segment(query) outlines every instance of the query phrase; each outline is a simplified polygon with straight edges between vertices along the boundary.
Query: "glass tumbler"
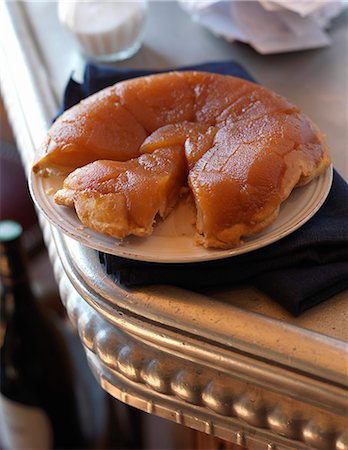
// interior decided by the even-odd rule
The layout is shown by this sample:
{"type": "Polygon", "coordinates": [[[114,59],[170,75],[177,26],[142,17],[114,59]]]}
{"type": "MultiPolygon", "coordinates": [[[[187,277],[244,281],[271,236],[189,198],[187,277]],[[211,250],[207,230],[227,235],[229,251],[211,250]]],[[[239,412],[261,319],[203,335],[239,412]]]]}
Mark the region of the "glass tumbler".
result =
{"type": "Polygon", "coordinates": [[[140,49],[142,43],[148,8],[147,0],[132,0],[124,1],[120,0],[108,1],[74,0],[59,0],[58,5],[58,16],[60,21],[72,36],[77,43],[82,53],[91,59],[102,62],[113,61],[118,61],[130,58],[140,49]]]}

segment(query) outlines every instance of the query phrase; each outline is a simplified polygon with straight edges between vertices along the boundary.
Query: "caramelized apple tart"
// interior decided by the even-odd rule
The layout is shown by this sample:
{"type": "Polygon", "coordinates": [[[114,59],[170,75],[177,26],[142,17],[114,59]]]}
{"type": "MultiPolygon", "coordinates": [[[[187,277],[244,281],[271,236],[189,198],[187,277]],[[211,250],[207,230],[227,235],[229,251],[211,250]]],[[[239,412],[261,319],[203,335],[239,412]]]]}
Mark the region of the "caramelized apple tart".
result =
{"type": "Polygon", "coordinates": [[[197,213],[196,220],[197,242],[207,248],[231,248],[239,244],[243,238],[256,234],[272,223],[278,215],[280,206],[296,186],[304,185],[324,172],[330,164],[330,153],[324,137],[312,121],[295,106],[269,89],[235,77],[202,72],[188,71],[151,75],[120,82],[87,98],[61,115],[50,129],[33,166],[33,171],[39,176],[67,175],[64,184],[54,197],[57,204],[74,208],[82,223],[92,229],[115,238],[123,238],[130,235],[147,236],[151,234],[157,216],[164,218],[171,212],[184,189],[189,191],[193,197],[197,213]]]}

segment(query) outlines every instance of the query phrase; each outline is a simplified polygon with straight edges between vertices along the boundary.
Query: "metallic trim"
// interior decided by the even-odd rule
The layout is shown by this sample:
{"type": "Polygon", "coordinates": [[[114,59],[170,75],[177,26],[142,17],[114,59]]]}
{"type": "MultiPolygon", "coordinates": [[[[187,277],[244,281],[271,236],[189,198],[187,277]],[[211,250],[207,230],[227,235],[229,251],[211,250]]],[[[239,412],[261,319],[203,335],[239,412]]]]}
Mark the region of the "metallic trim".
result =
{"type": "Polygon", "coordinates": [[[124,402],[149,412],[241,445],[251,446],[256,449],[304,449],[308,448],[327,449],[347,449],[345,433],[347,422],[338,415],[330,414],[317,407],[300,400],[294,401],[236,378],[233,374],[229,376],[205,366],[192,363],[170,353],[150,347],[147,343],[141,342],[104,319],[77,294],[69,290],[70,283],[62,271],[59,275],[61,294],[71,320],[74,324],[86,349],[90,364],[101,385],[112,395],[124,402]]]}

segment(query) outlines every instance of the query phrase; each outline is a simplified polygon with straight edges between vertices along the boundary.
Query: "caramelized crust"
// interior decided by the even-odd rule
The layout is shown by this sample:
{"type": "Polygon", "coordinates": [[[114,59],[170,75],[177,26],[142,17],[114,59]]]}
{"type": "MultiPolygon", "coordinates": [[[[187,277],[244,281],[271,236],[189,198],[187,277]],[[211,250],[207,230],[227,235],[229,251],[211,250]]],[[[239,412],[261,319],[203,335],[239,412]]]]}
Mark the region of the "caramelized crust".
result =
{"type": "Polygon", "coordinates": [[[152,133],[159,128],[166,125],[179,123],[185,121],[193,121],[195,101],[194,91],[189,79],[184,72],[172,72],[167,74],[160,74],[137,78],[119,83],[115,87],[116,91],[120,98],[121,104],[125,106],[144,127],[148,133],[152,133]]]}
{"type": "Polygon", "coordinates": [[[239,244],[242,237],[256,234],[274,221],[278,214],[280,205],[289,195],[295,186],[305,184],[325,170],[331,161],[321,137],[302,114],[297,113],[290,115],[282,113],[271,116],[265,116],[257,121],[247,123],[229,124],[222,128],[217,134],[212,148],[206,152],[189,173],[189,184],[195,199],[197,210],[197,241],[206,247],[228,248],[239,244]]]}
{"type": "Polygon", "coordinates": [[[33,166],[34,172],[44,174],[48,172],[61,173],[67,173],[90,162],[100,159],[109,159],[125,161],[140,155],[139,148],[147,135],[146,130],[120,102],[112,87],[102,91],[84,100],[61,115],[53,125],[39,151],[39,159],[33,166]]]}
{"type": "Polygon", "coordinates": [[[56,203],[75,208],[78,216],[82,223],[95,230],[117,238],[122,238],[130,234],[145,236],[151,234],[156,215],[159,214],[163,219],[167,215],[175,204],[186,178],[186,162],[182,148],[178,145],[171,148],[158,149],[151,154],[145,154],[136,159],[123,162],[104,160],[96,161],[74,171],[65,179],[63,188],[54,195],[56,203]]]}
{"type": "Polygon", "coordinates": [[[119,238],[132,234],[143,236],[151,234],[156,214],[165,217],[177,200],[182,187],[188,182],[197,208],[197,242],[206,247],[229,248],[239,244],[243,238],[257,233],[274,221],[278,214],[280,205],[289,195],[294,187],[308,182],[325,171],[330,163],[329,150],[321,133],[309,119],[295,106],[282,97],[265,88],[238,78],[208,73],[187,71],[152,75],[121,82],[90,97],[63,114],[52,127],[40,151],[40,157],[33,167],[34,172],[44,175],[54,172],[69,172],[62,189],[56,193],[55,201],[59,204],[75,208],[82,223],[97,231],[119,238]]]}

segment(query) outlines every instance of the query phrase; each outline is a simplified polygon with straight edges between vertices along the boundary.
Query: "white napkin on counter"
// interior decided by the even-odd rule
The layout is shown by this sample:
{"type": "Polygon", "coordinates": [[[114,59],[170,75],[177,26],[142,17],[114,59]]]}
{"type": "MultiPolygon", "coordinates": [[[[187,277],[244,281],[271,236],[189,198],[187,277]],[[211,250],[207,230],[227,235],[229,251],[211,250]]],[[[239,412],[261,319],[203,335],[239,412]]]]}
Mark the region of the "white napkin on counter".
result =
{"type": "Polygon", "coordinates": [[[239,1],[227,0],[178,0],[183,9],[189,13],[193,19],[200,23],[215,34],[223,37],[229,41],[237,40],[249,44],[262,54],[268,54],[309,49],[327,46],[331,42],[327,30],[332,19],[338,15],[347,5],[346,1],[328,0],[261,0],[255,1],[243,0],[239,1]]]}

